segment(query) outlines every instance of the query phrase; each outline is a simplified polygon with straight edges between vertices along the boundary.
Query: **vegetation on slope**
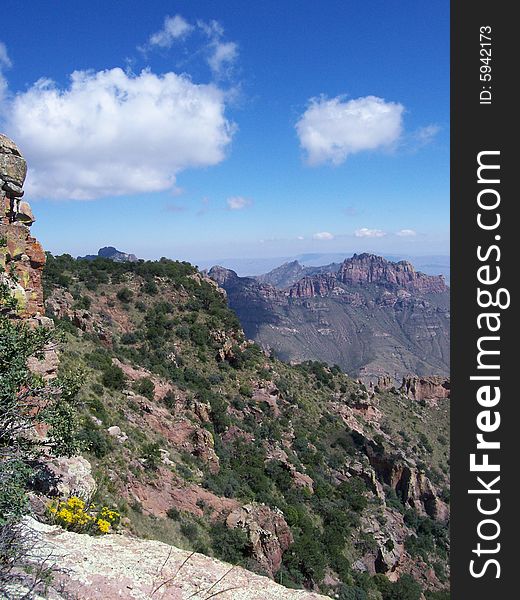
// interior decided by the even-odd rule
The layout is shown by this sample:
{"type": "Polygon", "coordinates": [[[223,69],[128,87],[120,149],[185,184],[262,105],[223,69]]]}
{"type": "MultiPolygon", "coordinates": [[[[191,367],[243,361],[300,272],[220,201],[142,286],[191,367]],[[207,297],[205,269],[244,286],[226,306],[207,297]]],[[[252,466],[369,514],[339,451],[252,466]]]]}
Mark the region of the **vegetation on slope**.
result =
{"type": "Polygon", "coordinates": [[[44,563],[35,565],[29,560],[32,549],[26,535],[21,536],[20,519],[30,511],[28,493],[31,482],[39,473],[43,459],[48,456],[70,456],[80,449],[76,428],[76,407],[79,378],[77,373],[63,371],[50,383],[28,368],[28,360],[42,358],[44,350],[55,338],[53,330],[43,327],[30,327],[27,323],[10,319],[8,315],[17,308],[17,301],[13,298],[7,285],[0,280],[0,591],[10,589],[17,585],[23,585],[28,593],[33,592],[45,593],[52,580],[52,568],[44,563]],[[34,434],[37,427],[46,429],[46,438],[34,434]]]}
{"type": "Polygon", "coordinates": [[[413,576],[428,565],[435,569],[430,590],[436,600],[447,596],[440,589],[447,583],[447,528],[413,508],[385,481],[371,481],[368,453],[391,459],[403,448],[441,490],[447,483],[447,421],[445,412],[421,406],[391,392],[372,394],[337,368],[313,361],[291,366],[265,355],[258,346],[246,340],[235,315],[227,306],[224,294],[190,265],[164,259],[156,262],[116,263],[105,259],[75,260],[67,255],[56,257],[49,255],[45,272],[45,291],[51,302],[70,291],[72,302],[64,311],[51,313],[67,341],[60,360],[64,369],[80,366],[84,372],[80,436],[95,470],[100,498],[112,500],[129,528],[141,536],[153,537],[259,570],[251,554],[251,542],[242,530],[227,527],[217,511],[201,497],[197,501],[198,514],[172,503],[165,517],[142,505],[132,491],[183,484],[191,490],[204,490],[208,497],[235,500],[240,504],[257,501],[282,511],[294,539],[275,578],[286,586],[317,588],[345,600],[419,600],[424,585],[405,573],[393,584],[382,572],[372,576],[355,565],[365,557],[379,555],[382,535],[390,553],[393,542],[386,523],[390,514],[401,523],[413,576]],[[182,427],[206,430],[215,460],[201,454],[200,448],[184,447],[170,436],[182,427]],[[369,419],[358,407],[365,404],[377,407],[383,419],[369,419]],[[150,427],[150,412],[162,414],[160,426],[150,427]],[[143,374],[137,379],[127,376],[125,364],[143,374]],[[106,430],[116,426],[125,434],[116,438],[106,430]],[[168,387],[164,395],[157,392],[160,383],[168,387]],[[346,411],[356,423],[346,424],[346,411]]]}

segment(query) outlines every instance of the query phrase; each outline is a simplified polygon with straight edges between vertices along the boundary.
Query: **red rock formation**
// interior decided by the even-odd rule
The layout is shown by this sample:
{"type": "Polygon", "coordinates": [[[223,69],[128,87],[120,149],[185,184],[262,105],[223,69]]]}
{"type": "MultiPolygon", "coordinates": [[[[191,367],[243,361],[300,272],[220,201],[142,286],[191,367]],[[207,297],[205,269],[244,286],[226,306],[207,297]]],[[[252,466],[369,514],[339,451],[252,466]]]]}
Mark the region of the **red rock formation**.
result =
{"type": "Polygon", "coordinates": [[[448,290],[443,276],[430,276],[415,270],[412,264],[407,261],[401,261],[395,264],[381,257],[366,253],[359,255],[355,254],[352,258],[345,260],[342,264],[337,274],[338,280],[345,284],[360,284],[373,283],[403,288],[411,291],[423,293],[440,293],[448,290]]]}
{"type": "Polygon", "coordinates": [[[283,554],[294,541],[291,531],[281,512],[262,504],[251,503],[243,506],[230,513],[226,520],[228,528],[241,528],[247,532],[252,546],[252,555],[269,576],[273,577],[280,568],[283,554]]]}
{"type": "Polygon", "coordinates": [[[42,247],[38,241],[30,235],[29,227],[19,222],[10,223],[7,214],[3,213],[0,220],[0,277],[10,288],[14,296],[18,301],[18,307],[16,314],[21,318],[27,319],[35,316],[44,314],[43,292],[41,280],[46,257],[42,247]]]}
{"type": "Polygon", "coordinates": [[[449,518],[449,509],[445,502],[439,498],[437,491],[427,476],[417,468],[396,457],[377,453],[371,447],[367,446],[367,456],[379,479],[391,487],[397,494],[404,504],[414,508],[421,514],[425,514],[440,522],[447,522],[449,518]]]}
{"type": "Polygon", "coordinates": [[[410,376],[403,379],[400,391],[405,394],[410,398],[417,401],[435,405],[439,399],[450,398],[450,378],[436,376],[424,377],[410,376]]]}
{"type": "Polygon", "coordinates": [[[294,298],[306,298],[318,296],[324,296],[330,294],[336,285],[336,279],[334,275],[328,274],[320,274],[322,275],[308,276],[304,277],[289,289],[289,297],[294,298]]]}

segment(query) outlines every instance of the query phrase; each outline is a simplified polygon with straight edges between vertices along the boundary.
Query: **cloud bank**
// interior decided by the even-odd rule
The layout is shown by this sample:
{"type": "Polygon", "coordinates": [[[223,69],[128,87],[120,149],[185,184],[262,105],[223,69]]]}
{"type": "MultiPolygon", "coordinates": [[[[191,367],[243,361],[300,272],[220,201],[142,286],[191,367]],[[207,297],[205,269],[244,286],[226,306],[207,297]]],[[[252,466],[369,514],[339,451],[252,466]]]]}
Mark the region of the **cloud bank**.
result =
{"type": "Polygon", "coordinates": [[[31,197],[84,200],[108,196],[174,190],[176,174],[188,168],[216,165],[224,159],[235,128],[225,115],[226,94],[214,84],[204,85],[194,84],[189,78],[170,72],[159,76],[147,69],[136,75],[125,73],[120,67],[97,72],[77,71],[71,74],[69,86],[61,89],[51,80],[41,79],[24,92],[18,94],[10,101],[4,126],[7,133],[17,141],[31,166],[26,187],[31,197]]]}
{"type": "Polygon", "coordinates": [[[378,149],[391,146],[398,140],[402,132],[402,116],[404,109],[403,105],[373,96],[362,97],[346,101],[340,96],[330,99],[323,97],[311,99],[308,107],[295,125],[300,144],[305,153],[308,164],[313,166],[328,163],[338,165],[344,162],[348,156],[362,151],[378,149]]]}

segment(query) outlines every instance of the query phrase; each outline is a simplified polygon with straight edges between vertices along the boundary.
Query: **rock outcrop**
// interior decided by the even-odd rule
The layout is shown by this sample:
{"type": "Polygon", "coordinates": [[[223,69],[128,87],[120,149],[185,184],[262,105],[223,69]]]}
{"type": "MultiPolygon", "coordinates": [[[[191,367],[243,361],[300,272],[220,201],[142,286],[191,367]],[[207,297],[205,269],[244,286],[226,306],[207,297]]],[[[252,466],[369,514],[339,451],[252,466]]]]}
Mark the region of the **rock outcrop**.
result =
{"type": "Polygon", "coordinates": [[[419,402],[427,403],[435,405],[438,400],[450,398],[450,379],[443,377],[422,377],[410,376],[403,379],[400,391],[405,394],[410,398],[419,402]]]}
{"type": "Polygon", "coordinates": [[[102,537],[96,537],[65,531],[58,527],[42,524],[27,518],[24,525],[38,539],[32,554],[36,560],[44,558],[49,565],[49,555],[60,570],[57,577],[63,585],[65,593],[55,592],[49,597],[58,600],[73,597],[89,600],[107,600],[117,598],[123,600],[147,600],[151,598],[160,598],[164,600],[207,600],[216,596],[220,600],[326,600],[326,596],[303,590],[290,590],[265,577],[257,575],[246,570],[197,553],[191,553],[157,541],[143,540],[115,534],[102,537]]]}
{"type": "Polygon", "coordinates": [[[71,496],[77,496],[88,502],[92,499],[97,487],[94,479],[92,475],[92,467],[89,461],[80,456],[74,456],[72,457],[54,457],[47,459],[42,469],[38,471],[37,477],[33,484],[33,489],[48,498],[55,497],[67,498],[71,496]]]}
{"type": "Polygon", "coordinates": [[[27,164],[16,144],[0,133],[0,281],[8,287],[17,302],[17,306],[12,315],[26,319],[44,314],[43,295],[41,280],[45,259],[44,251],[38,241],[30,235],[30,226],[35,220],[28,203],[19,201],[24,193],[22,189],[27,170],[27,164]]]}
{"type": "Polygon", "coordinates": [[[248,535],[251,545],[251,554],[265,572],[272,577],[277,573],[281,566],[283,554],[293,542],[293,537],[290,529],[281,512],[265,505],[252,503],[243,506],[231,512],[226,519],[227,526],[232,529],[237,528],[243,529],[248,535]]]}
{"type": "Polygon", "coordinates": [[[24,195],[23,186],[27,172],[27,164],[18,147],[13,141],[3,134],[0,134],[0,188],[4,194],[11,202],[10,209],[13,213],[16,209],[17,199],[24,195]]]}
{"type": "Polygon", "coordinates": [[[449,519],[449,509],[445,502],[440,498],[437,491],[425,473],[414,465],[409,463],[403,458],[373,451],[371,447],[367,445],[366,450],[371,465],[374,469],[378,478],[393,489],[404,505],[413,508],[420,514],[427,515],[439,522],[446,523],[449,519]]]}

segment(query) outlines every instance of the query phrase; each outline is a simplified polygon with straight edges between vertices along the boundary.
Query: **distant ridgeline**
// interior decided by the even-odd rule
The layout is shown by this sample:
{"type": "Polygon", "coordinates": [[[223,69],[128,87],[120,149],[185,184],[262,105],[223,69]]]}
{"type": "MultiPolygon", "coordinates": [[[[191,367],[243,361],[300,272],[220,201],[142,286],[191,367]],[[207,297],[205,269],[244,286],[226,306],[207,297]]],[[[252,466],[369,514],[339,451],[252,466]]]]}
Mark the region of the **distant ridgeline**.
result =
{"type": "Polygon", "coordinates": [[[295,261],[283,265],[264,275],[253,277],[240,277],[233,271],[216,266],[209,271],[208,275],[226,290],[230,305],[236,312],[247,335],[286,361],[322,360],[332,365],[337,364],[349,374],[373,381],[386,374],[398,379],[409,373],[421,375],[449,375],[449,289],[442,275],[432,276],[416,271],[411,263],[405,261],[395,262],[367,253],[353,256],[340,264],[335,263],[320,267],[305,267],[295,261]]]}
{"type": "Polygon", "coordinates": [[[99,248],[97,255],[87,255],[83,257],[78,257],[78,259],[92,260],[98,258],[105,258],[117,262],[137,262],[138,258],[133,254],[126,253],[118,250],[111,246],[99,248]]]}

